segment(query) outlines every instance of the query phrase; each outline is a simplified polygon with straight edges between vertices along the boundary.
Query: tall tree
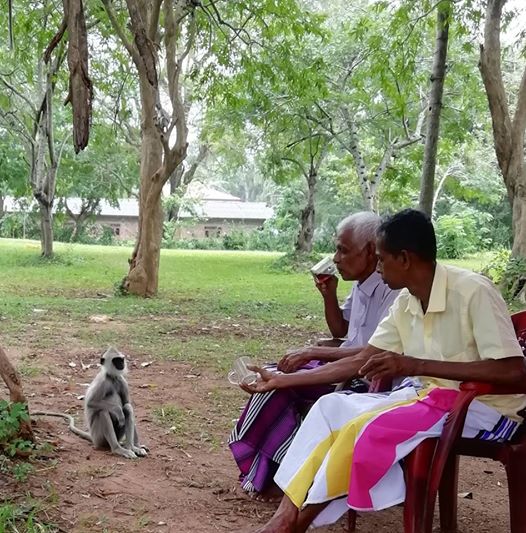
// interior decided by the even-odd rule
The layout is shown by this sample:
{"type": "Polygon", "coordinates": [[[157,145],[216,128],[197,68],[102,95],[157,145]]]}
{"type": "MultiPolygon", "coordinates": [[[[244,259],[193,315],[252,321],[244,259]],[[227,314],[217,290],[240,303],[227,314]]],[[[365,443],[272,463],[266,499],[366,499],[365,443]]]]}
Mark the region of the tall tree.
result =
{"type": "Polygon", "coordinates": [[[422,170],[419,206],[420,210],[431,216],[433,210],[436,161],[440,127],[440,118],[442,107],[442,99],[446,69],[446,65],[450,19],[452,12],[452,3],[447,0],[438,4],[437,9],[436,38],[431,78],[431,87],[429,95],[426,139],[425,143],[422,170]]]}
{"type": "Polygon", "coordinates": [[[484,30],[484,43],[481,47],[479,66],[487,97],[492,120],[494,143],[498,163],[502,173],[513,215],[512,220],[514,237],[512,251],[513,255],[526,258],[526,171],[524,159],[524,138],[526,126],[526,66],[523,72],[518,91],[514,113],[510,112],[509,104],[510,94],[505,89],[501,60],[501,25],[503,8],[506,0],[487,0],[486,15],[484,30]]]}
{"type": "Polygon", "coordinates": [[[65,46],[62,41],[52,53],[45,50],[57,22],[58,13],[47,1],[42,4],[29,3],[25,8],[19,7],[15,17],[15,27],[25,28],[26,47],[18,47],[12,53],[4,55],[5,63],[11,67],[9,71],[0,73],[0,93],[5,97],[0,103],[0,122],[10,131],[18,136],[25,147],[30,168],[29,177],[33,195],[39,205],[41,225],[41,252],[44,257],[51,257],[53,253],[53,207],[55,196],[56,176],[62,152],[67,135],[63,133],[60,141],[55,140],[57,128],[55,124],[56,112],[54,104],[58,84],[63,81],[59,75],[60,68],[66,56],[65,46]]]}
{"type": "Polygon", "coordinates": [[[139,226],[137,239],[130,261],[130,268],[122,287],[130,293],[148,297],[155,295],[157,291],[163,216],[161,201],[162,188],[174,171],[186,157],[188,129],[181,93],[183,89],[181,76],[184,62],[194,44],[196,35],[195,4],[189,1],[159,0],[149,3],[132,0],[126,1],[128,20],[126,26],[122,24],[123,14],[115,11],[114,4],[107,0],[102,1],[113,27],[134,63],[139,80],[141,107],[141,149],[139,226]],[[169,112],[162,103],[159,79],[163,70],[159,68],[161,58],[164,58],[164,69],[168,82],[169,112]],[[172,143],[172,134],[176,135],[172,143]]]}

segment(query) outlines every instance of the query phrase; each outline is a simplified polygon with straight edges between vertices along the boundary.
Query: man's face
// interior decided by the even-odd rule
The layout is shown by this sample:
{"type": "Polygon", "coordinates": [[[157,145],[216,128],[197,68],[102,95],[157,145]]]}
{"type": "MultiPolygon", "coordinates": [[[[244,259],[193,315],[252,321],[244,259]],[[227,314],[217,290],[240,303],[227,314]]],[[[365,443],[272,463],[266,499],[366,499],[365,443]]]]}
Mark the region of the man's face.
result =
{"type": "Polygon", "coordinates": [[[406,287],[407,279],[407,268],[408,264],[407,259],[407,255],[404,251],[398,255],[394,255],[385,250],[382,237],[378,237],[376,244],[377,266],[377,270],[380,274],[384,282],[393,290],[398,290],[406,287]]]}
{"type": "Polygon", "coordinates": [[[343,280],[360,280],[364,277],[364,273],[369,272],[371,265],[375,263],[374,250],[370,242],[368,245],[358,244],[354,238],[352,230],[346,230],[339,232],[336,238],[336,250],[333,259],[343,280]]]}

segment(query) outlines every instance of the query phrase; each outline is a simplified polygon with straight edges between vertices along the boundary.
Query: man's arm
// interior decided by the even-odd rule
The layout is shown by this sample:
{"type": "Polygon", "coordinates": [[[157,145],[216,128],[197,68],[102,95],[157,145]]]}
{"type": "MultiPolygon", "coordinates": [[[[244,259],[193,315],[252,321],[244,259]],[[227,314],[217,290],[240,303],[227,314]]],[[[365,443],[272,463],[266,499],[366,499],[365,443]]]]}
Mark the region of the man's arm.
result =
{"type": "MultiPolygon", "coordinates": [[[[377,348],[369,345],[353,357],[347,357],[320,367],[304,372],[298,372],[291,374],[277,374],[258,367],[250,367],[260,373],[262,379],[252,386],[242,386],[243,389],[250,393],[265,392],[270,390],[293,387],[336,383],[344,381],[357,375],[359,370],[372,355],[382,352],[377,348]]],[[[346,350],[344,347],[337,350],[346,350]]],[[[317,350],[322,347],[316,347],[317,350]]]]}
{"type": "Polygon", "coordinates": [[[287,373],[294,372],[304,365],[313,360],[317,360],[325,362],[333,362],[347,357],[354,356],[362,351],[364,347],[355,348],[353,347],[337,347],[313,346],[288,351],[284,357],[278,363],[278,370],[287,373]]]}
{"type": "Polygon", "coordinates": [[[421,359],[382,351],[371,356],[359,371],[360,374],[370,380],[390,377],[407,376],[422,376],[433,377],[458,381],[480,381],[497,385],[507,385],[511,386],[526,383],[526,369],[524,357],[513,356],[508,358],[492,359],[470,362],[452,362],[421,359]]]}

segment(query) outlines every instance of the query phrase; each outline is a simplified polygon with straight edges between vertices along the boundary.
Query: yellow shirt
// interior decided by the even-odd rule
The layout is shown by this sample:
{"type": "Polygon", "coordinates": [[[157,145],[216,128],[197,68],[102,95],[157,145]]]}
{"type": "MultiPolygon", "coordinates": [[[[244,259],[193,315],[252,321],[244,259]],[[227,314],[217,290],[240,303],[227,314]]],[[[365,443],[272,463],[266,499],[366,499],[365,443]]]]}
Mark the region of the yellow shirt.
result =
{"type": "MultiPolygon", "coordinates": [[[[513,357],[523,357],[506,305],[498,290],[487,278],[464,269],[437,264],[427,312],[423,313],[421,302],[406,289],[402,290],[391,308],[388,316],[381,322],[368,343],[380,349],[425,359],[458,362],[466,362],[513,357]]],[[[477,398],[512,419],[523,421],[516,413],[526,406],[526,395],[488,396],[477,398]]],[[[440,378],[421,377],[423,384],[459,389],[459,382],[440,378]]]]}

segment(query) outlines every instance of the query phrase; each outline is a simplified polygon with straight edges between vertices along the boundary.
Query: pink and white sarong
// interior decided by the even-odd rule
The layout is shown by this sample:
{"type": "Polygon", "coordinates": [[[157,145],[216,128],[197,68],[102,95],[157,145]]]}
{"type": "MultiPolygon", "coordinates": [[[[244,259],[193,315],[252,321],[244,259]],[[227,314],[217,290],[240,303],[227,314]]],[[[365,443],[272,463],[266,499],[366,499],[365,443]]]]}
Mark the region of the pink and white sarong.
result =
{"type": "MultiPolygon", "coordinates": [[[[439,436],[447,416],[459,392],[453,389],[437,388],[420,389],[412,385],[384,394],[371,394],[333,393],[320,398],[312,408],[296,435],[274,479],[299,509],[305,505],[331,501],[314,522],[314,527],[334,522],[350,508],[363,511],[380,510],[403,502],[405,497],[405,483],[400,461],[426,438],[439,436]]],[[[487,405],[476,400],[470,406],[463,432],[464,437],[488,440],[508,440],[518,427],[518,423],[506,417],[487,405]]]]}

